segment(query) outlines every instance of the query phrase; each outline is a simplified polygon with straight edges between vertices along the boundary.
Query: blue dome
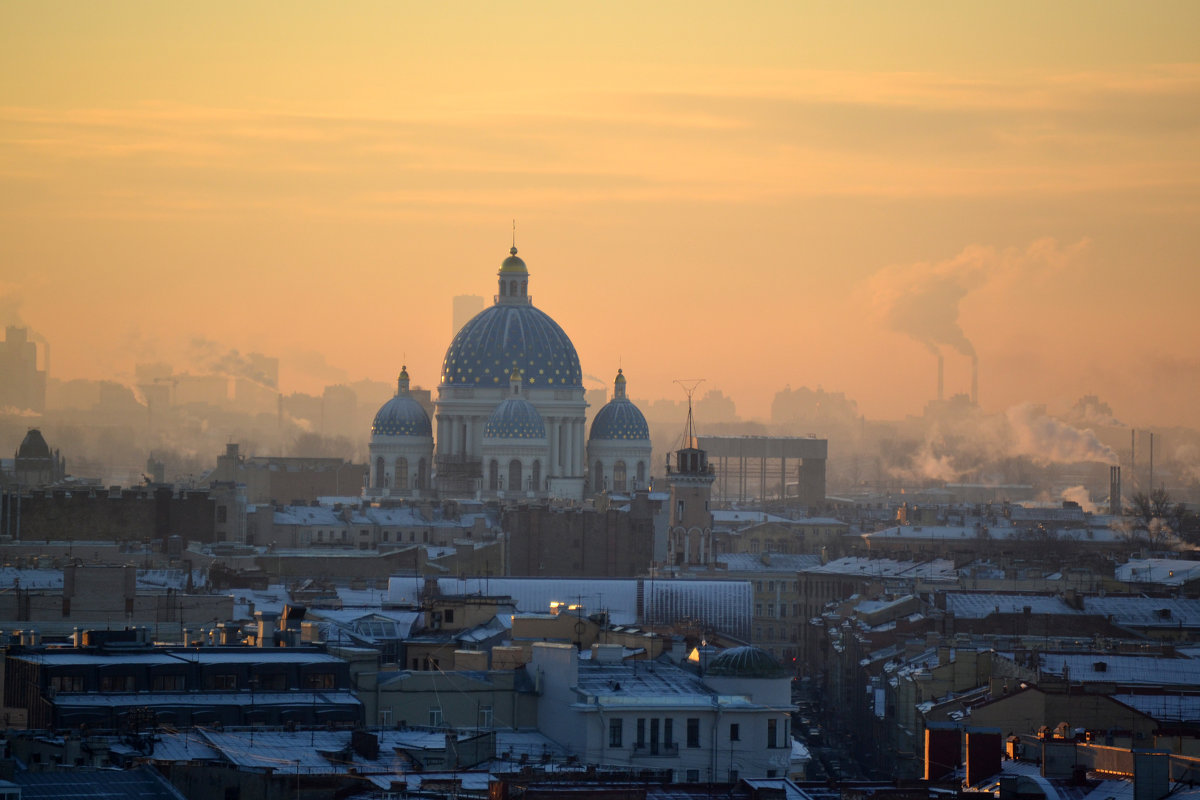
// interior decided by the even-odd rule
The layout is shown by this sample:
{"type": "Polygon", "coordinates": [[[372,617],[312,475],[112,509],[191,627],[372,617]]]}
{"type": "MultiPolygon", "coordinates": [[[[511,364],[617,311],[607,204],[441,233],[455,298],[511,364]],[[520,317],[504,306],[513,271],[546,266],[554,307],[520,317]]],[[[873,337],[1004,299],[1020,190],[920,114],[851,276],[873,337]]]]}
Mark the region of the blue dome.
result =
{"type": "Polygon", "coordinates": [[[589,436],[589,440],[649,440],[650,436],[646,419],[640,410],[630,400],[623,398],[615,398],[603,406],[597,413],[592,423],[589,436]]]}
{"type": "Polygon", "coordinates": [[[424,408],[412,397],[406,394],[397,394],[380,408],[375,417],[372,426],[372,434],[396,436],[432,437],[431,422],[424,408]]]}
{"type": "Polygon", "coordinates": [[[530,305],[508,305],[499,304],[488,308],[478,314],[459,331],[448,348],[442,367],[442,385],[503,387],[515,366],[524,374],[524,388],[582,388],[582,374],[579,359],[573,344],[559,325],[545,313],[530,305]]]}
{"type": "Polygon", "coordinates": [[[484,431],[484,438],[511,439],[538,439],[547,437],[543,421],[537,409],[529,402],[518,396],[507,398],[497,406],[489,418],[484,431]]]}

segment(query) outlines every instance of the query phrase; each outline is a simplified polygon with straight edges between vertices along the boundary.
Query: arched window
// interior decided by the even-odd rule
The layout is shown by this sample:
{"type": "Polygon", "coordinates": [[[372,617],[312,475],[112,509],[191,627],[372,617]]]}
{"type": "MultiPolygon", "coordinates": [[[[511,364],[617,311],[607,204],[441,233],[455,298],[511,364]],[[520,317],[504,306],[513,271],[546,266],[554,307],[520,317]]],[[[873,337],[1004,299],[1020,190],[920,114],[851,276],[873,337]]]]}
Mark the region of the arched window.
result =
{"type": "Polygon", "coordinates": [[[498,462],[494,459],[489,462],[488,477],[488,489],[492,491],[498,490],[499,486],[499,479],[498,462]]]}
{"type": "Polygon", "coordinates": [[[383,457],[378,457],[376,461],[375,478],[375,487],[380,488],[386,486],[385,463],[383,457]]]}
{"type": "Polygon", "coordinates": [[[527,282],[522,280],[521,285],[521,296],[523,297],[527,296],[527,282]]]}
{"type": "Polygon", "coordinates": [[[500,293],[502,297],[507,295],[507,283],[504,281],[500,281],[500,293]]]}
{"type": "Polygon", "coordinates": [[[541,482],[541,469],[540,460],[534,460],[531,470],[531,489],[535,491],[539,491],[541,482]]]}
{"type": "Polygon", "coordinates": [[[602,492],[605,490],[603,464],[600,460],[596,460],[594,467],[593,478],[593,491],[598,492],[602,492]]]}
{"type": "Polygon", "coordinates": [[[510,282],[510,296],[517,296],[517,282],[514,280],[510,282]]]}
{"type": "Polygon", "coordinates": [[[520,491],[522,484],[522,467],[521,463],[517,458],[510,461],[508,472],[508,485],[512,491],[516,492],[520,491]]]}
{"type": "Polygon", "coordinates": [[[613,479],[612,484],[614,492],[625,492],[627,488],[626,466],[624,461],[618,461],[614,463],[613,474],[613,479]]]}
{"type": "Polygon", "coordinates": [[[645,465],[645,461],[638,461],[636,468],[636,488],[644,488],[646,484],[645,465]]]}
{"type": "Polygon", "coordinates": [[[428,488],[428,466],[425,459],[421,458],[418,463],[417,476],[417,489],[424,490],[428,488]]]}
{"type": "Polygon", "coordinates": [[[394,478],[394,486],[398,489],[404,490],[409,488],[409,478],[408,463],[406,458],[401,457],[396,460],[394,478]]]}

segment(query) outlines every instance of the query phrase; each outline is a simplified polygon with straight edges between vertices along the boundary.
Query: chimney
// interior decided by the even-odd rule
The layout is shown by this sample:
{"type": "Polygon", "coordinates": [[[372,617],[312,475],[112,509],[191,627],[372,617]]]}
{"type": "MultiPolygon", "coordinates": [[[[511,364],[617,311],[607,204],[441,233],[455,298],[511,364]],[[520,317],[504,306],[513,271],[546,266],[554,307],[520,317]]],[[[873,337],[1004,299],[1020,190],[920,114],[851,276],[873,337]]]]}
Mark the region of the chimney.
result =
{"type": "Polygon", "coordinates": [[[939,352],[937,356],[937,400],[940,404],[944,398],[944,356],[939,352]]]}
{"type": "Polygon", "coordinates": [[[1000,728],[966,728],[966,781],[968,786],[973,786],[1001,772],[1001,759],[1003,751],[1002,735],[1000,728]]]}
{"type": "Polygon", "coordinates": [[[1133,768],[1134,800],[1160,800],[1170,792],[1169,757],[1167,752],[1161,751],[1140,750],[1133,753],[1134,764],[1133,768]]]}
{"type": "Polygon", "coordinates": [[[1119,516],[1122,512],[1121,495],[1121,473],[1120,466],[1110,466],[1110,481],[1109,506],[1110,514],[1119,516]]]}
{"type": "Polygon", "coordinates": [[[971,386],[971,404],[977,406],[978,404],[978,356],[973,354],[972,359],[971,386]]]}
{"type": "Polygon", "coordinates": [[[924,779],[928,781],[936,781],[944,779],[955,771],[961,762],[961,733],[957,726],[952,723],[931,721],[926,724],[925,737],[925,764],[924,779]]]}

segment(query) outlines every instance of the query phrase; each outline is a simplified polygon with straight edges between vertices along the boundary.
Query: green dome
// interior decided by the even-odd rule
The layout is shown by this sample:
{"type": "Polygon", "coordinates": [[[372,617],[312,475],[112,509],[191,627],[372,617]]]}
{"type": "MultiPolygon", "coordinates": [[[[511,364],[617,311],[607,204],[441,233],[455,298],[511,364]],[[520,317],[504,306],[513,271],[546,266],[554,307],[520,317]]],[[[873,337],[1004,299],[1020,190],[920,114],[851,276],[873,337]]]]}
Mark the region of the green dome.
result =
{"type": "Polygon", "coordinates": [[[710,662],[705,672],[706,676],[749,678],[777,678],[786,677],[790,672],[767,652],[759,648],[751,646],[743,646],[723,651],[710,662]]]}

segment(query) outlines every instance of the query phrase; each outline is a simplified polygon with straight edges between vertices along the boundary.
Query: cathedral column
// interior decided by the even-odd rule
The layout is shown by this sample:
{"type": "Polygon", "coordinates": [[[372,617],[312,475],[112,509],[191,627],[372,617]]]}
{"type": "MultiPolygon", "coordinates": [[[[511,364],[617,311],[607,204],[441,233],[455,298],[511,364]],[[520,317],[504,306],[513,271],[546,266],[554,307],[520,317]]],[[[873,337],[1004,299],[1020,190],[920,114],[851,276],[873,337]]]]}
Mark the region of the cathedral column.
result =
{"type": "Polygon", "coordinates": [[[556,423],[556,418],[550,417],[545,420],[547,424],[548,450],[548,474],[552,477],[557,477],[562,475],[558,457],[558,427],[556,423]]]}

